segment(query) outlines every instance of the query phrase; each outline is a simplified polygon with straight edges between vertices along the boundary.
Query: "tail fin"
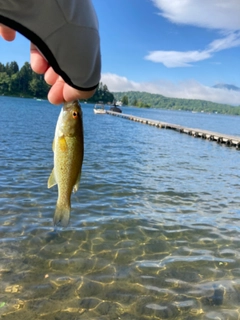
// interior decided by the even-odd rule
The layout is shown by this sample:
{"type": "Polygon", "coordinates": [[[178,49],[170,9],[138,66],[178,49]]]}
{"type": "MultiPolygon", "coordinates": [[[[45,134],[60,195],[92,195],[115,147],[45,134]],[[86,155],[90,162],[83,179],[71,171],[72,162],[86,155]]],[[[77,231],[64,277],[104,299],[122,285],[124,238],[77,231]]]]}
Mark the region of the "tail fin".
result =
{"type": "Polygon", "coordinates": [[[68,223],[69,223],[70,213],[70,206],[66,206],[66,207],[61,206],[57,203],[53,220],[55,226],[56,225],[61,225],[63,227],[67,227],[68,223]]]}

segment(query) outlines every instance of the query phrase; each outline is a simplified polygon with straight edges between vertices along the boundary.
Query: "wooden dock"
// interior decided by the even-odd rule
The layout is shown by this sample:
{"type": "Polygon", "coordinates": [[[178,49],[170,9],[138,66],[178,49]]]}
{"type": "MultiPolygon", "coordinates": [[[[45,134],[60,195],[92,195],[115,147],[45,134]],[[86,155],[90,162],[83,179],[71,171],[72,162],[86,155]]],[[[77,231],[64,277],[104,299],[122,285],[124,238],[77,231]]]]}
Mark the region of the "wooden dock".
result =
{"type": "Polygon", "coordinates": [[[207,130],[190,128],[183,126],[169,123],[156,120],[154,120],[143,118],[131,115],[110,111],[106,111],[107,114],[127,119],[132,121],[139,122],[145,124],[154,126],[158,128],[161,128],[173,130],[178,132],[187,134],[196,138],[200,138],[205,139],[210,141],[214,141],[220,144],[222,144],[230,147],[234,147],[239,150],[240,150],[240,137],[236,136],[233,136],[225,134],[213,132],[207,130]]]}

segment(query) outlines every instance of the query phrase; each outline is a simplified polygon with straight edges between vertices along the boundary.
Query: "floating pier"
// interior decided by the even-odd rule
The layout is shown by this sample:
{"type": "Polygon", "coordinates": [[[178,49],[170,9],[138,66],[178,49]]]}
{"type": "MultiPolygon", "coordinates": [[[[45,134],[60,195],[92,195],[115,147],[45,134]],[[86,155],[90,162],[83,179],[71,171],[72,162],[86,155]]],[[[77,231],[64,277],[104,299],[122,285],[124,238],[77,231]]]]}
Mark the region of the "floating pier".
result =
{"type": "Polygon", "coordinates": [[[154,126],[158,128],[161,128],[173,130],[178,132],[187,134],[196,138],[200,138],[205,139],[210,141],[214,141],[220,144],[223,144],[230,147],[234,147],[239,150],[240,150],[240,137],[219,133],[213,132],[207,130],[190,128],[183,126],[155,120],[148,119],[131,115],[110,111],[106,111],[107,114],[127,119],[132,121],[139,122],[145,124],[154,126]]]}

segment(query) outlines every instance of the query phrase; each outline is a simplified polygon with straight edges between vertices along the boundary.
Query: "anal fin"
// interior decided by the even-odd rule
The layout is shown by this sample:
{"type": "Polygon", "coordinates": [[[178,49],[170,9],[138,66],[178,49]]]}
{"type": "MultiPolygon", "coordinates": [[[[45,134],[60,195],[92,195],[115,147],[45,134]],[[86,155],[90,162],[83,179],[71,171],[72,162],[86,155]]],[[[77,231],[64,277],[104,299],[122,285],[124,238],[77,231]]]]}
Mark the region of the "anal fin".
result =
{"type": "Polygon", "coordinates": [[[55,177],[54,171],[54,167],[49,177],[48,182],[48,188],[50,188],[57,184],[55,177]]]}
{"type": "Polygon", "coordinates": [[[80,172],[77,178],[75,185],[73,187],[73,192],[77,192],[78,189],[81,176],[81,172],[80,172]]]}

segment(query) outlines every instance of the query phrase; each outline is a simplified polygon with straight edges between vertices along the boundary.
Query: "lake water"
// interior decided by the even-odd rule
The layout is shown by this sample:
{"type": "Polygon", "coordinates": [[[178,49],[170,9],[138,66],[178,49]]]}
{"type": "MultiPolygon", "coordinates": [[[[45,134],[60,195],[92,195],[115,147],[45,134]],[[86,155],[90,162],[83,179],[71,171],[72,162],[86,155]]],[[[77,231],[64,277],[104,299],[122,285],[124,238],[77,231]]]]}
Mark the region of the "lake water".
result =
{"type": "MultiPolygon", "coordinates": [[[[53,166],[52,140],[60,107],[52,106],[46,101],[0,97],[0,261],[0,314],[3,320],[24,319],[58,320],[95,319],[99,320],[198,319],[240,319],[240,313],[240,151],[205,140],[198,139],[169,130],[161,129],[106,115],[94,115],[92,105],[83,104],[85,136],[85,154],[79,191],[72,196],[72,210],[70,224],[67,228],[54,229],[52,222],[57,196],[57,188],[47,189],[47,181],[53,166]]],[[[122,112],[183,125],[236,135],[240,135],[240,117],[188,113],[177,111],[149,110],[124,107],[122,112]]]]}

